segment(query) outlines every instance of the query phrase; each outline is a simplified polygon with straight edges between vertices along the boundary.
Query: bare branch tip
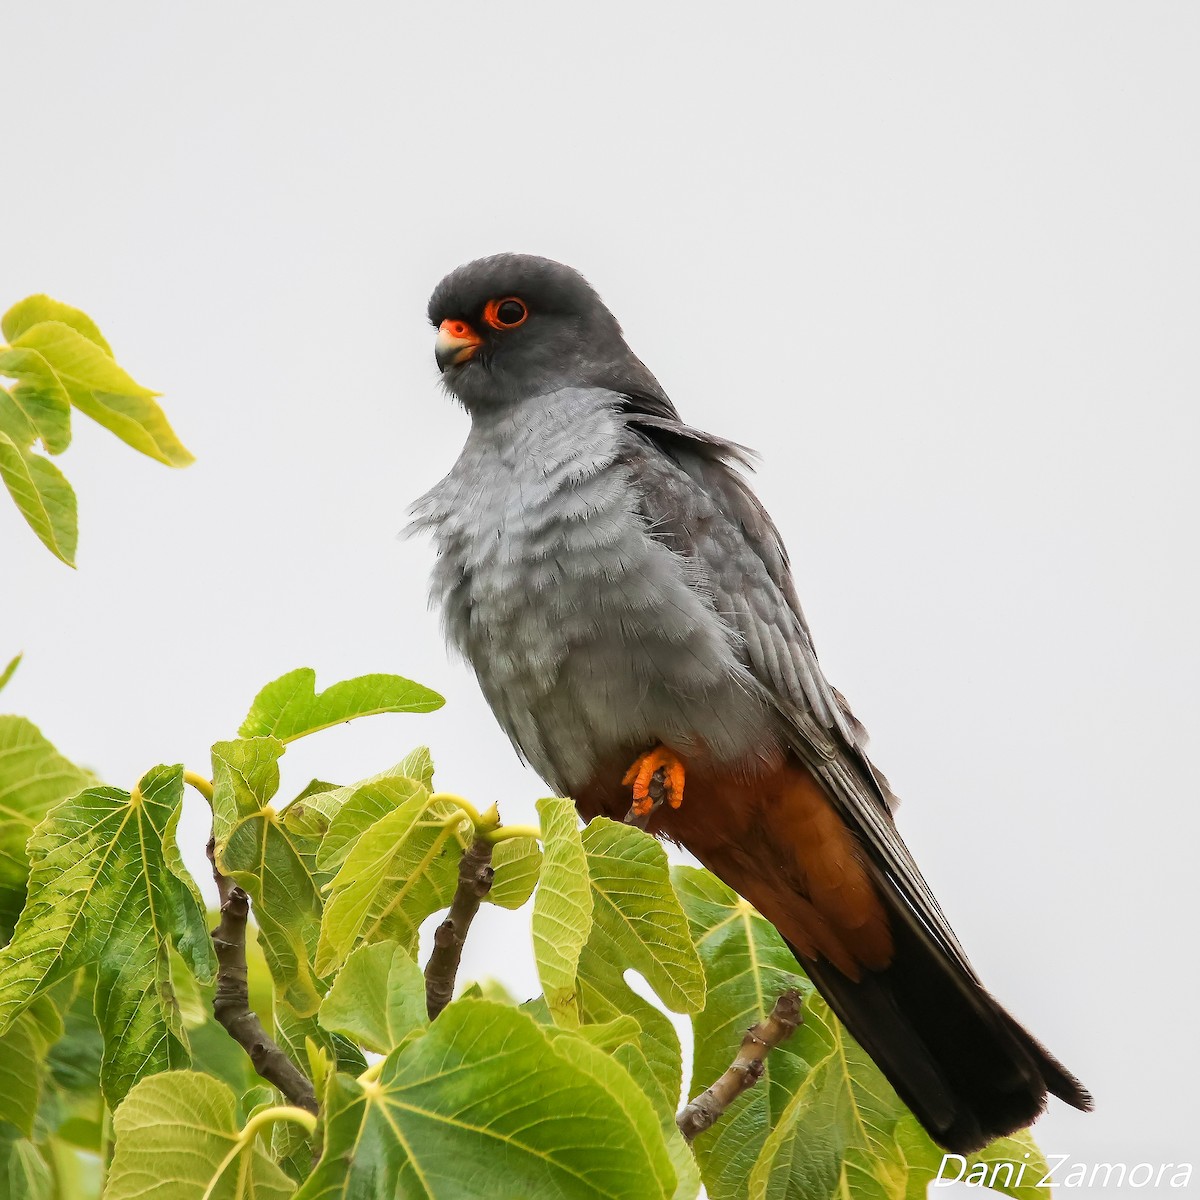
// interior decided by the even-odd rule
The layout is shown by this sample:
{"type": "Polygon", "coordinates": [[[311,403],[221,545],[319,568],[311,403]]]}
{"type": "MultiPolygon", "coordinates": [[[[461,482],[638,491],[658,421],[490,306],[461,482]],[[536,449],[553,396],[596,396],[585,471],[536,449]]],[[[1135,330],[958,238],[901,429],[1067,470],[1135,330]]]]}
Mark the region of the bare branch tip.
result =
{"type": "Polygon", "coordinates": [[[214,1017],[245,1050],[258,1074],[281,1091],[291,1104],[314,1115],[319,1112],[313,1083],[292,1061],[288,1055],[267,1033],[260,1020],[250,1007],[246,942],[250,900],[248,893],[225,876],[216,865],[215,837],[210,837],[206,848],[219,894],[221,919],[211,936],[218,963],[216,986],[213,1002],[214,1017]]]}
{"type": "Polygon", "coordinates": [[[448,914],[434,932],[434,946],[424,971],[426,990],[427,1014],[432,1021],[451,1000],[467,934],[481,903],[489,893],[493,883],[494,871],[491,864],[493,845],[485,836],[478,834],[464,853],[459,865],[458,881],[448,914]]]}
{"type": "Polygon", "coordinates": [[[746,1031],[733,1062],[719,1079],[680,1111],[676,1119],[677,1127],[689,1142],[716,1123],[732,1102],[761,1079],[766,1071],[765,1059],[769,1052],[792,1035],[802,1020],[802,999],[798,989],[790,988],[781,993],[769,1014],[746,1031]]]}

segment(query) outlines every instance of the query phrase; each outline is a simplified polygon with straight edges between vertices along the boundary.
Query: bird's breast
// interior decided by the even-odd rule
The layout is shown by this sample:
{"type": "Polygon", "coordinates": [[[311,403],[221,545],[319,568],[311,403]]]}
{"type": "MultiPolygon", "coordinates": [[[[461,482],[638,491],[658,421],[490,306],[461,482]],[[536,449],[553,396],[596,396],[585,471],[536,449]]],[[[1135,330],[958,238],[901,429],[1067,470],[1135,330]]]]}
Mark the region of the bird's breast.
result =
{"type": "Polygon", "coordinates": [[[447,639],[469,660],[498,719],[530,764],[560,791],[579,787],[612,754],[657,741],[705,746],[725,757],[742,756],[763,740],[764,708],[736,654],[736,636],[716,612],[692,565],[653,538],[635,473],[620,451],[621,428],[614,417],[577,419],[569,429],[544,414],[503,438],[472,436],[454,470],[425,503],[424,523],[433,529],[440,553],[432,581],[433,598],[442,608],[447,639]]]}

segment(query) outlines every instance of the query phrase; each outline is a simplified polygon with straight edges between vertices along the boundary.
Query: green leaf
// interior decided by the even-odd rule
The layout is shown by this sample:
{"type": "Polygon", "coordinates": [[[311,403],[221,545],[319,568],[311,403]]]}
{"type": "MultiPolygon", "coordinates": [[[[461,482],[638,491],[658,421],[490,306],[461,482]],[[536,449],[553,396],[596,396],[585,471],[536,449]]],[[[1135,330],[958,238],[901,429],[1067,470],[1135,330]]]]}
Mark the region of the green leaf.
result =
{"type": "Polygon", "coordinates": [[[23,1136],[32,1137],[43,1084],[45,1060],[48,1049],[61,1031],[61,1024],[55,1025],[58,1016],[45,998],[39,998],[31,1008],[20,1015],[0,1038],[0,1138],[6,1126],[12,1126],[23,1136]]]}
{"type": "Polygon", "coordinates": [[[104,1192],[105,1200],[283,1200],[294,1193],[294,1184],[271,1160],[253,1136],[243,1140],[236,1119],[236,1098],[226,1085],[201,1074],[175,1070],[140,1082],[114,1114],[116,1149],[104,1192]]]}
{"type": "Polygon", "coordinates": [[[408,753],[405,757],[397,766],[397,773],[415,779],[432,792],[433,787],[434,764],[429,748],[424,746],[418,746],[408,753]]]}
{"type": "Polygon", "coordinates": [[[659,1200],[672,1194],[675,1179],[658,1128],[646,1102],[628,1076],[606,1055],[574,1037],[551,1039],[528,1016],[515,1009],[485,1001],[459,999],[446,1008],[426,1034],[389,1055],[375,1081],[364,1083],[336,1076],[325,1099],[325,1153],[297,1196],[303,1200],[340,1196],[442,1200],[466,1200],[488,1190],[498,1195],[602,1200],[659,1200]]]}
{"type": "Polygon", "coordinates": [[[424,788],[379,820],[357,839],[331,883],[316,955],[316,971],[325,975],[338,967],[357,944],[394,940],[412,955],[416,953],[419,925],[426,917],[449,904],[457,883],[457,866],[469,837],[470,823],[458,808],[445,800],[432,802],[424,788]]]}
{"type": "Polygon", "coordinates": [[[239,1110],[245,1120],[264,1109],[276,1106],[279,1102],[280,1093],[273,1086],[258,1083],[245,1090],[241,1096],[239,1103],[239,1110]]]}
{"type": "Polygon", "coordinates": [[[111,349],[93,320],[82,311],[42,294],[37,294],[26,298],[11,307],[0,320],[0,330],[9,342],[17,340],[27,329],[47,321],[59,322],[70,327],[95,344],[108,355],[112,355],[111,349]]]}
{"type": "Polygon", "coordinates": [[[24,451],[5,432],[0,432],[0,475],[23,516],[38,537],[55,556],[68,565],[73,566],[77,542],[77,507],[73,489],[56,466],[35,454],[24,451]]]}
{"type": "Polygon", "coordinates": [[[417,747],[396,765],[376,775],[344,787],[314,781],[284,809],[284,819],[292,831],[322,838],[319,856],[324,868],[336,866],[345,856],[351,844],[375,821],[415,793],[414,782],[432,791],[432,760],[426,747],[417,747]],[[336,833],[331,828],[341,812],[361,791],[362,797],[350,810],[336,833]]]}
{"type": "Polygon", "coordinates": [[[802,1080],[763,1144],[750,1176],[749,1196],[756,1198],[795,1197],[824,1197],[836,1191],[855,1197],[888,1197],[904,1189],[916,1170],[927,1186],[935,1174],[912,1165],[898,1139],[905,1134],[913,1139],[913,1148],[927,1151],[940,1163],[941,1155],[868,1057],[849,1036],[815,991],[806,999],[804,1024],[792,1040],[813,1068],[802,1080]]]}
{"type": "Polygon", "coordinates": [[[650,1100],[622,1065],[619,1054],[611,1055],[585,1038],[568,1034],[552,1039],[554,1049],[580,1072],[588,1075],[603,1089],[632,1121],[653,1170],[653,1178],[646,1176],[642,1185],[653,1195],[652,1184],[656,1182],[665,1197],[673,1196],[677,1180],[665,1143],[663,1127],[650,1100]]]}
{"type": "Polygon", "coordinates": [[[38,351],[7,348],[0,348],[0,373],[17,379],[17,385],[10,390],[0,388],[0,429],[20,428],[22,436],[12,435],[17,444],[28,445],[39,437],[48,453],[58,454],[68,446],[71,439],[69,394],[48,362],[38,351]]]}
{"type": "Polygon", "coordinates": [[[47,1055],[47,1064],[55,1086],[62,1092],[76,1093],[94,1103],[97,1117],[102,1103],[98,1084],[104,1048],[102,1035],[95,1017],[93,1002],[95,987],[95,967],[88,967],[52,989],[48,996],[59,998],[59,988],[66,988],[61,1005],[63,1032],[47,1055]]]}
{"type": "Polygon", "coordinates": [[[622,1015],[608,1022],[593,1024],[583,1024],[573,1030],[550,1024],[544,1026],[544,1032],[553,1039],[563,1037],[580,1038],[598,1049],[608,1052],[612,1052],[635,1042],[640,1032],[640,1026],[632,1016],[622,1015]]]}
{"type": "Polygon", "coordinates": [[[215,743],[212,749],[215,852],[220,870],[245,890],[251,899],[263,951],[280,997],[303,1016],[317,1012],[323,990],[311,966],[319,932],[322,908],[320,888],[326,877],[316,867],[317,840],[291,832],[271,803],[279,788],[278,761],[286,749],[277,738],[262,737],[215,743]]]}
{"type": "Polygon", "coordinates": [[[592,929],[593,894],[589,885],[588,868],[573,801],[562,798],[547,798],[538,801],[537,806],[542,828],[544,856],[532,915],[532,932],[537,972],[551,1016],[555,1023],[570,1027],[577,1026],[580,1020],[577,974],[580,955],[592,929]]]}
{"type": "Polygon", "coordinates": [[[441,707],[445,700],[438,693],[397,675],[371,674],[336,683],[318,694],[315,690],[316,672],[310,668],[301,668],[286,674],[263,688],[256,697],[239,731],[240,737],[273,736],[286,742],[358,717],[382,713],[429,712],[441,707]]]}
{"type": "Polygon", "coordinates": [[[195,460],[179,440],[154,398],[156,394],[136,383],[103,348],[64,322],[51,320],[28,327],[12,343],[13,348],[35,350],[44,357],[66,389],[73,405],[137,450],[167,465],[181,467],[195,460]]]}
{"type": "Polygon", "coordinates": [[[311,1068],[314,1051],[324,1056],[325,1060],[337,1070],[356,1075],[366,1068],[366,1062],[360,1047],[345,1036],[327,1030],[319,1022],[319,1014],[298,1015],[287,1003],[279,1002],[275,1005],[275,1039],[302,1068],[307,1062],[311,1068]]]}
{"type": "Polygon", "coordinates": [[[403,774],[402,765],[350,786],[310,795],[289,805],[284,815],[290,829],[320,830],[321,843],[318,853],[318,861],[323,870],[336,870],[360,836],[380,819],[417,795],[428,797],[428,788],[418,780],[403,774]]]}
{"type": "MultiPolygon", "coordinates": [[[[318,853],[318,862],[324,870],[336,870],[362,835],[383,817],[415,797],[428,800],[430,794],[427,788],[417,780],[399,774],[368,780],[350,789],[338,789],[339,793],[350,793],[331,817],[328,831],[322,840],[318,853]]],[[[326,793],[322,799],[322,807],[334,800],[335,793],[326,793]]]]}
{"type": "Polygon", "coordinates": [[[856,1115],[840,1071],[841,1063],[832,1054],[817,1065],[802,1081],[764,1141],[759,1157],[751,1171],[747,1196],[752,1200],[822,1200],[837,1194],[847,1149],[859,1143],[856,1115]]]}
{"type": "Polygon", "coordinates": [[[3,671],[0,671],[0,692],[9,683],[16,671],[22,660],[23,655],[19,653],[11,659],[3,671]]]}
{"type": "Polygon", "coordinates": [[[697,1095],[723,1074],[732,1060],[747,1028],[769,1013],[778,995],[788,987],[799,987],[805,998],[805,1022],[799,1032],[768,1055],[763,1079],[728,1109],[711,1131],[698,1137],[693,1146],[710,1200],[741,1200],[746,1194],[750,1176],[769,1133],[812,1066],[828,1056],[832,1048],[828,1043],[806,1048],[803,1036],[809,1029],[809,1002],[815,993],[776,931],[752,907],[705,870],[677,866],[671,873],[708,981],[706,1008],[692,1016],[695,1052],[689,1096],[697,1095]]]}
{"type": "Polygon", "coordinates": [[[190,1047],[192,1069],[224,1082],[236,1092],[240,1092],[253,1085],[258,1078],[246,1053],[215,1020],[211,1019],[196,1027],[188,1027],[187,1031],[190,1047]]]}
{"type": "Polygon", "coordinates": [[[695,1011],[704,1003],[704,978],[683,911],[672,885],[665,853],[655,839],[631,827],[601,819],[591,822],[582,834],[594,902],[592,931],[580,957],[578,973],[583,1016],[587,1022],[608,1022],[624,1012],[634,1016],[642,1029],[636,1046],[621,1049],[617,1056],[655,1102],[662,1117],[672,1123],[678,1102],[682,1057],[677,1035],[669,1018],[633,990],[623,977],[629,967],[638,970],[667,1006],[675,1011],[695,1011]]]}
{"type": "Polygon", "coordinates": [[[350,956],[321,1007],[320,1022],[328,1030],[342,1034],[373,1052],[387,1055],[415,1031],[423,1031],[427,1023],[424,977],[415,960],[401,947],[392,941],[357,948],[350,956]]]}
{"type": "Polygon", "coordinates": [[[701,1190],[702,1182],[697,1162],[688,1144],[672,1120],[665,1139],[669,1156],[677,1177],[677,1186],[672,1200],[697,1200],[701,1190]]]}
{"type": "Polygon", "coordinates": [[[464,988],[460,994],[464,997],[489,1000],[499,1003],[516,1006],[517,1002],[513,995],[504,984],[491,977],[486,977],[480,980],[473,981],[464,988]]]}
{"type": "Polygon", "coordinates": [[[310,1173],[316,1154],[316,1149],[312,1138],[301,1125],[289,1121],[280,1121],[271,1128],[270,1148],[271,1156],[282,1171],[296,1184],[303,1182],[310,1173]]]}
{"type": "Polygon", "coordinates": [[[183,792],[182,768],[157,767],[142,778],[137,796],[113,788],[93,787],[59,804],[35,830],[28,846],[32,866],[28,900],[10,944],[0,952],[0,1032],[8,1027],[36,996],[83,964],[97,962],[96,1013],[106,1042],[100,1083],[111,1104],[119,1100],[139,1077],[187,1062],[187,1045],[173,991],[167,947],[173,942],[198,977],[212,978],[212,951],[198,894],[183,868],[174,841],[183,792]]]}
{"type": "MultiPolygon", "coordinates": [[[[34,827],[54,805],[95,782],[92,775],[64,758],[29,720],[18,716],[0,716],[0,888],[24,888],[29,871],[26,844],[34,827]]],[[[9,666],[3,678],[5,683],[19,661],[19,655],[9,666]]]]}
{"type": "Polygon", "coordinates": [[[638,971],[673,1012],[697,1012],[705,1006],[705,976],[691,938],[688,922],[671,882],[666,853],[658,840],[634,827],[599,817],[586,827],[582,839],[593,896],[593,912],[597,933],[609,941],[609,946],[596,946],[600,953],[638,971]]]}
{"type": "Polygon", "coordinates": [[[530,898],[539,879],[543,857],[541,848],[536,837],[523,838],[510,838],[498,842],[493,849],[492,864],[494,872],[493,883],[486,898],[488,902],[503,908],[514,910],[523,906],[530,898]]]}
{"type": "Polygon", "coordinates": [[[0,1139],[0,1194],[8,1200],[54,1200],[58,1195],[53,1174],[49,1166],[33,1142],[25,1138],[13,1139],[0,1139]]]}

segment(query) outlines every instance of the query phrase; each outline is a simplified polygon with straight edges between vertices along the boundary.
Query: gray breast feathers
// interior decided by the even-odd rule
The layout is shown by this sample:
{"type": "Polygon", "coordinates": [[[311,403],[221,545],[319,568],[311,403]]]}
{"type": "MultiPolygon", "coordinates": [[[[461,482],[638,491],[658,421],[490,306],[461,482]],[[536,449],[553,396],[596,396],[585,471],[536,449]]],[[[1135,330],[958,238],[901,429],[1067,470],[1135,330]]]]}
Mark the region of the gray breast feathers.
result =
{"type": "Polygon", "coordinates": [[[433,597],[442,607],[447,637],[473,665],[487,699],[517,748],[549,782],[565,791],[583,786],[598,763],[614,753],[664,740],[684,748],[703,743],[708,753],[727,761],[770,753],[772,738],[764,692],[747,667],[741,633],[719,610],[703,563],[663,542],[646,513],[644,466],[630,457],[632,435],[613,392],[566,390],[536,398],[496,419],[476,419],[463,453],[448,477],[418,503],[418,525],[433,529],[440,553],[432,584],[433,597]]]}

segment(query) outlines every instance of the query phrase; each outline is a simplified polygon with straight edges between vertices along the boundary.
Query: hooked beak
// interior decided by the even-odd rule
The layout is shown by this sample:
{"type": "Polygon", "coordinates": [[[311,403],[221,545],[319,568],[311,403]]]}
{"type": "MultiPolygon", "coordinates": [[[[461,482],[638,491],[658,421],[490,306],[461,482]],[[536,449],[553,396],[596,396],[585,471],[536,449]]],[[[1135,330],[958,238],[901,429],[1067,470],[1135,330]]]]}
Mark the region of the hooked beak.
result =
{"type": "Polygon", "coordinates": [[[482,340],[466,321],[446,319],[441,323],[435,345],[435,357],[439,370],[443,373],[450,365],[461,365],[474,356],[482,345],[482,340]]]}

